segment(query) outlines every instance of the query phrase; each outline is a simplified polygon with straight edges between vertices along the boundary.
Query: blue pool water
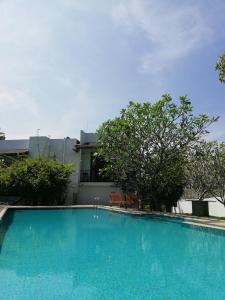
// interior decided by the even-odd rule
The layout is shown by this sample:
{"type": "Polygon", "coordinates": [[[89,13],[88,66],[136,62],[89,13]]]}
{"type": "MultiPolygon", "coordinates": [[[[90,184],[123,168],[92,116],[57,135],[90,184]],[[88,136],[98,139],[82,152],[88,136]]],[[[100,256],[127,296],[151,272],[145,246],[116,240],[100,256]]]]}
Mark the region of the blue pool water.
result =
{"type": "Polygon", "coordinates": [[[124,215],[98,209],[52,209],[50,210],[14,210],[7,212],[0,227],[0,300],[7,300],[110,300],[170,300],[225,300],[225,234],[219,231],[202,229],[185,225],[180,222],[175,222],[165,219],[124,215]]]}

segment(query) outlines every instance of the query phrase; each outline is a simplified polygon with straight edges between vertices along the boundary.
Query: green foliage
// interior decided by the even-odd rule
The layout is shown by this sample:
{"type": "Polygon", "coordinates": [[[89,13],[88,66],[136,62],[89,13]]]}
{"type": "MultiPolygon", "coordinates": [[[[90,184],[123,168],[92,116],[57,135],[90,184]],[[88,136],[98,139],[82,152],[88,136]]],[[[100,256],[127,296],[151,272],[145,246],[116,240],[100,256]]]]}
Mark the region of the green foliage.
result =
{"type": "Polygon", "coordinates": [[[34,158],[30,159],[26,159],[17,161],[7,167],[3,164],[0,165],[0,193],[3,195],[12,195],[21,197],[26,204],[33,205],[49,205],[61,203],[65,189],[69,181],[69,177],[71,173],[71,165],[67,164],[63,164],[54,160],[44,159],[46,158],[34,158]]]}
{"type": "Polygon", "coordinates": [[[216,198],[219,202],[225,205],[225,144],[216,141],[210,142],[203,141],[194,148],[190,156],[189,173],[189,186],[197,192],[199,200],[203,200],[207,196],[212,196],[216,198]]]}
{"type": "Polygon", "coordinates": [[[1,132],[0,133],[0,140],[5,140],[5,133],[1,132]]]}
{"type": "Polygon", "coordinates": [[[146,102],[142,103],[130,102],[126,109],[122,110],[120,116],[103,123],[97,132],[98,138],[98,154],[104,158],[106,165],[102,172],[107,175],[111,176],[115,182],[125,190],[136,190],[142,200],[146,199],[151,202],[152,206],[158,209],[163,204],[169,208],[175,203],[182,193],[185,182],[185,177],[184,166],[189,148],[199,141],[202,135],[207,134],[207,128],[211,123],[216,121],[218,118],[209,118],[205,113],[194,117],[192,106],[190,100],[185,96],[180,97],[180,101],[179,105],[174,104],[170,95],[166,94],[160,100],[153,104],[146,102]]]}
{"type": "Polygon", "coordinates": [[[219,58],[216,64],[215,63],[215,68],[219,73],[219,79],[221,83],[225,83],[225,51],[219,58]]]}

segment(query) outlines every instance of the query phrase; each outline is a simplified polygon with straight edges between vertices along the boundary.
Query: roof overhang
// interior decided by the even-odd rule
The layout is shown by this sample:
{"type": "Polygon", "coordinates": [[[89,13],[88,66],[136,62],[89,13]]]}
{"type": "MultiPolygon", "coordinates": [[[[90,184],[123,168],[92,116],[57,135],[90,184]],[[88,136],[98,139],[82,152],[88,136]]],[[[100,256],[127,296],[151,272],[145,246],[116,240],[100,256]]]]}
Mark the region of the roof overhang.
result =
{"type": "Polygon", "coordinates": [[[1,149],[0,150],[0,155],[15,155],[24,154],[28,154],[29,152],[29,150],[27,149],[3,149],[5,150],[1,149]]]}
{"type": "Polygon", "coordinates": [[[94,143],[89,143],[87,144],[78,144],[74,145],[74,146],[73,150],[77,152],[82,149],[94,149],[96,148],[96,144],[94,143]]]}

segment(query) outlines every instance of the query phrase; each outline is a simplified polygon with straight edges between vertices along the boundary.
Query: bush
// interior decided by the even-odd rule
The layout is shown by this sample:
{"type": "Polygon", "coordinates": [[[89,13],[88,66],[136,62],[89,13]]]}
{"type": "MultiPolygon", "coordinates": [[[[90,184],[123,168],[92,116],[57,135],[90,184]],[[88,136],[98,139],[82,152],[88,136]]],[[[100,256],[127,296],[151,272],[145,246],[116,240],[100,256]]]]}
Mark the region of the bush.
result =
{"type": "Polygon", "coordinates": [[[65,193],[66,187],[69,182],[69,177],[71,173],[72,166],[69,164],[64,164],[56,161],[43,158],[30,158],[14,162],[11,166],[0,165],[0,195],[19,196],[24,204],[33,205],[55,205],[63,203],[63,197],[65,193]]]}

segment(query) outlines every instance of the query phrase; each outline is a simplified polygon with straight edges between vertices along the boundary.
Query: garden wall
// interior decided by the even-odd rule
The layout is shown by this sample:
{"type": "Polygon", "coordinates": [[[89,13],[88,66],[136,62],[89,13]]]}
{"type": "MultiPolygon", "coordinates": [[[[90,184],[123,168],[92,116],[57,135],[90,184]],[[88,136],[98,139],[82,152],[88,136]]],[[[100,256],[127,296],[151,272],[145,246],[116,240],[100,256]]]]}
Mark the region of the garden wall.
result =
{"type": "MultiPolygon", "coordinates": [[[[203,201],[208,201],[209,209],[209,214],[210,216],[221,217],[225,217],[225,207],[214,198],[208,198],[203,201]]],[[[173,211],[177,213],[184,213],[191,214],[192,212],[192,201],[191,201],[188,199],[183,199],[178,202],[177,208],[174,208],[173,211]]]]}

